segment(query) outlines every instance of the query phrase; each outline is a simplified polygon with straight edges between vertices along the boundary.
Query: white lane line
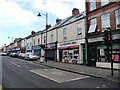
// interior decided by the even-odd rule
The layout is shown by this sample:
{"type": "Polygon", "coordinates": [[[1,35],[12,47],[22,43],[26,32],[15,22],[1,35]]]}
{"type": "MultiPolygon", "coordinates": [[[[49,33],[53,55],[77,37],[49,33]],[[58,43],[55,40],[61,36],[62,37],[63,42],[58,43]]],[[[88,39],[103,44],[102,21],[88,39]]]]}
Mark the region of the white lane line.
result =
{"type": "Polygon", "coordinates": [[[34,73],[43,77],[49,79],[58,83],[62,83],[61,82],[54,79],[41,74],[33,71],[34,70],[30,70],[30,72],[34,73]]]}
{"type": "Polygon", "coordinates": [[[89,77],[91,76],[82,76],[84,77],[76,78],[72,79],[63,81],[63,82],[67,82],[79,80],[84,79],[89,77]]]}
{"type": "Polygon", "coordinates": [[[12,64],[18,67],[22,67],[21,66],[13,62],[11,62],[12,64]]]}

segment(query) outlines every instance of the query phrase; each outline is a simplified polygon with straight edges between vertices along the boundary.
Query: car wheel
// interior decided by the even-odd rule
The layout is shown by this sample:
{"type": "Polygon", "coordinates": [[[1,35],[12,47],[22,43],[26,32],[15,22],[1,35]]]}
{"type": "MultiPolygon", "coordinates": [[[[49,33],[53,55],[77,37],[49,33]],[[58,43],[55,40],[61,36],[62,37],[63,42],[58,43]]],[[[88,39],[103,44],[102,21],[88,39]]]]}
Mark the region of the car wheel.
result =
{"type": "Polygon", "coordinates": [[[28,57],[28,62],[30,60],[28,57]]]}

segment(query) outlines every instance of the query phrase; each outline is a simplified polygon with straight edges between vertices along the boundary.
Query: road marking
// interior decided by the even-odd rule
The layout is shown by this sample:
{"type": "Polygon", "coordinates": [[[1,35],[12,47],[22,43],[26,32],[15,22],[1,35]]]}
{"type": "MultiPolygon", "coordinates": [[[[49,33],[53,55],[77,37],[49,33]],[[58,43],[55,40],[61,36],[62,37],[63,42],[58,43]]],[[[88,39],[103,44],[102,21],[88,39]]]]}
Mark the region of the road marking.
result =
{"type": "Polygon", "coordinates": [[[13,62],[11,62],[12,64],[18,67],[22,67],[21,66],[13,62]]]}
{"type": "Polygon", "coordinates": [[[59,83],[67,82],[72,81],[78,80],[86,78],[90,77],[89,76],[85,76],[73,73],[63,71],[55,69],[46,69],[48,70],[43,69],[39,69],[37,70],[30,70],[30,72],[37,74],[43,77],[47,78],[56,82],[59,83]],[[68,76],[69,75],[71,76],[68,76]]]}
{"type": "Polygon", "coordinates": [[[2,90],[2,86],[0,84],[0,90],[2,90]]]}
{"type": "Polygon", "coordinates": [[[104,87],[107,85],[102,85],[104,87]]]}
{"type": "Polygon", "coordinates": [[[83,76],[85,77],[76,78],[68,80],[63,81],[63,82],[67,82],[74,81],[86,78],[91,77],[89,76],[83,76]]]}
{"type": "Polygon", "coordinates": [[[97,87],[95,88],[99,88],[101,87],[97,87]]]}
{"type": "Polygon", "coordinates": [[[41,74],[33,71],[34,70],[30,70],[30,71],[43,77],[49,79],[58,83],[62,83],[61,82],[54,79],[41,74]]]}

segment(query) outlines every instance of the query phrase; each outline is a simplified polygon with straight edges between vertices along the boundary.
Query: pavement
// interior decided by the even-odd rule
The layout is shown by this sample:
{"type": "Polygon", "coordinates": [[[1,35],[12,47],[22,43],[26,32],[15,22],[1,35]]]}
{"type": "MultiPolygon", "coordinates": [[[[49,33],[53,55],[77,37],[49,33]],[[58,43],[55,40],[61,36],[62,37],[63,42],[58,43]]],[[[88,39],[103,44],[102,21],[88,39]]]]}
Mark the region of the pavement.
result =
{"type": "Polygon", "coordinates": [[[34,61],[34,63],[47,66],[58,69],[71,72],[84,75],[92,76],[93,77],[106,79],[116,82],[120,82],[120,70],[115,70],[113,71],[114,73],[113,77],[112,75],[111,77],[111,69],[105,69],[101,68],[93,67],[82,65],[73,64],[58,62],[47,60],[49,61],[41,63],[38,59],[38,61],[34,61]]]}

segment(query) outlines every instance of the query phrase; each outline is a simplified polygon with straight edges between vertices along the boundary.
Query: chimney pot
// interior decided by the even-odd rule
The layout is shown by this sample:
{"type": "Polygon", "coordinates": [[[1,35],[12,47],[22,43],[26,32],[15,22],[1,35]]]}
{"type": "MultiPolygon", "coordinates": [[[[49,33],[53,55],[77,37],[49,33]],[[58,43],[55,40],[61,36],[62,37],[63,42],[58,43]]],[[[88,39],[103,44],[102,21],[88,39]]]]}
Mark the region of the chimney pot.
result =
{"type": "Polygon", "coordinates": [[[51,26],[51,24],[47,25],[46,26],[48,30],[51,26]]]}
{"type": "Polygon", "coordinates": [[[73,16],[75,16],[79,14],[79,9],[75,8],[73,8],[72,13],[73,16]]]}
{"type": "Polygon", "coordinates": [[[56,24],[58,24],[63,20],[60,19],[56,19],[56,24]]]}

